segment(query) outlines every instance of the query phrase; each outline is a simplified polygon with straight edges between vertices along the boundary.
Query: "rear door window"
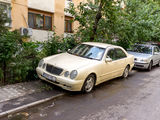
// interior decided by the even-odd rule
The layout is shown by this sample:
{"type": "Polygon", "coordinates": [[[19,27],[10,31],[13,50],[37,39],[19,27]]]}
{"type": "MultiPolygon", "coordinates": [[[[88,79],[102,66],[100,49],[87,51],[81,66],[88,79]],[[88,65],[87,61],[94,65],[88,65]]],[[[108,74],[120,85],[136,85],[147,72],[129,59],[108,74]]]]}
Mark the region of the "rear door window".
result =
{"type": "Polygon", "coordinates": [[[119,48],[116,48],[115,51],[115,56],[116,60],[126,58],[127,56],[124,52],[124,51],[119,48]]]}

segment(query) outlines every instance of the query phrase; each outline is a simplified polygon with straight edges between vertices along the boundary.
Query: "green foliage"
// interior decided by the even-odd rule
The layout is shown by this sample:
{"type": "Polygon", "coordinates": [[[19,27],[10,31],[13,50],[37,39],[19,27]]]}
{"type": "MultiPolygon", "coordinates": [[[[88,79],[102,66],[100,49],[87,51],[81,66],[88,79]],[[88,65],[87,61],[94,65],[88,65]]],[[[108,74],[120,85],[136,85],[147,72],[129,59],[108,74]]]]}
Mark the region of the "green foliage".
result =
{"type": "Polygon", "coordinates": [[[52,37],[47,41],[46,42],[44,45],[45,54],[48,56],[53,55],[58,53],[58,49],[62,48],[61,47],[61,42],[58,40],[61,38],[55,35],[57,34],[53,33],[52,37]]]}
{"type": "Polygon", "coordinates": [[[70,7],[69,9],[65,9],[65,11],[70,13],[75,18],[74,21],[78,21],[80,25],[78,28],[76,35],[81,41],[92,41],[92,39],[90,38],[94,38],[93,42],[94,41],[100,41],[102,42],[107,40],[108,41],[114,37],[115,32],[115,23],[118,18],[119,11],[121,8],[118,3],[115,2],[111,0],[89,0],[85,3],[83,3],[81,2],[77,7],[72,3],[71,2],[70,7]]]}
{"type": "Polygon", "coordinates": [[[22,42],[22,38],[18,32],[16,31],[12,32],[8,31],[6,33],[1,35],[0,40],[0,78],[2,79],[2,83],[13,83],[20,82],[28,80],[32,80],[36,78],[37,78],[35,70],[37,66],[40,59],[44,56],[42,53],[38,52],[36,48],[39,46],[39,43],[27,42],[22,42]]]}
{"type": "Polygon", "coordinates": [[[160,7],[159,0],[126,0],[118,0],[118,2],[115,2],[111,0],[88,0],[88,2],[86,3],[81,3],[77,6],[74,6],[74,4],[70,3],[70,8],[65,10],[74,16],[75,20],[79,22],[80,24],[76,34],[77,38],[81,40],[82,41],[91,41],[91,39],[94,35],[94,40],[92,41],[105,42],[119,45],[125,48],[128,48],[131,44],[152,41],[160,41],[160,7]],[[123,10],[121,5],[122,1],[124,1],[126,6],[123,10]],[[116,39],[118,41],[114,42],[113,41],[111,41],[116,39]],[[95,26],[96,24],[96,28],[95,30],[95,26]],[[96,19],[99,18],[101,19],[96,19]]]}
{"type": "Polygon", "coordinates": [[[57,36],[55,35],[57,34],[53,34],[53,35],[44,45],[44,51],[46,56],[55,55],[53,54],[58,54],[58,53],[67,51],[67,50],[72,48],[77,45],[78,42],[76,41],[75,36],[69,36],[62,38],[61,38],[57,36]]]}
{"type": "Polygon", "coordinates": [[[37,78],[37,75],[35,70],[37,66],[40,59],[45,56],[43,52],[39,52],[37,48],[39,47],[40,43],[26,42],[22,42],[22,37],[19,33],[18,31],[9,31],[7,27],[5,25],[8,21],[8,19],[6,13],[5,14],[4,9],[0,8],[0,79],[2,84],[13,83],[20,82],[28,80],[32,80],[37,78]]]}
{"type": "Polygon", "coordinates": [[[134,0],[128,0],[130,1],[126,1],[126,7],[121,13],[119,19],[116,24],[117,26],[116,32],[118,37],[120,40],[118,41],[118,45],[120,45],[126,48],[129,47],[130,44],[147,42],[150,41],[159,41],[160,39],[160,15],[159,17],[160,11],[160,6],[155,2],[151,0],[138,0],[140,1],[134,0]]]}
{"type": "Polygon", "coordinates": [[[7,32],[2,34],[0,38],[0,62],[9,61],[11,60],[12,56],[16,53],[17,49],[17,45],[19,37],[18,36],[16,32],[12,32],[8,31],[7,32]]]}
{"type": "Polygon", "coordinates": [[[41,91],[45,91],[43,90],[48,91],[53,90],[53,86],[50,85],[45,83],[46,84],[42,84],[41,88],[40,86],[41,90],[41,91]]]}
{"type": "Polygon", "coordinates": [[[2,34],[7,31],[7,26],[6,28],[5,23],[7,23],[11,20],[7,17],[6,11],[5,13],[3,6],[2,8],[3,4],[1,2],[0,4],[0,34],[2,34]]]}
{"type": "Polygon", "coordinates": [[[13,60],[14,66],[13,64],[11,68],[13,68],[12,71],[12,72],[14,76],[14,77],[11,81],[10,79],[11,84],[13,82],[20,82],[24,81],[33,80],[37,78],[38,78],[36,72],[37,71],[35,71],[39,61],[43,55],[41,56],[39,52],[35,49],[38,48],[38,43],[30,42],[24,42],[26,43],[22,43],[20,48],[15,57],[14,62],[13,60]]]}

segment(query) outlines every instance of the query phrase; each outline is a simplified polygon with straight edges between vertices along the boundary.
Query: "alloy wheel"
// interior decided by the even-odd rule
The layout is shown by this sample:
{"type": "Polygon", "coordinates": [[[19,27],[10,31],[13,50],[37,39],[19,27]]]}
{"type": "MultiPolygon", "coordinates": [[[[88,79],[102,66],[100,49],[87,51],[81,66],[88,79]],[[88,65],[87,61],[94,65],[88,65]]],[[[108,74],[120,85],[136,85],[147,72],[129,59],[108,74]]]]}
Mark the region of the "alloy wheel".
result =
{"type": "Polygon", "coordinates": [[[86,80],[83,87],[82,91],[87,93],[91,92],[93,88],[95,83],[95,79],[94,75],[89,75],[86,80]]]}
{"type": "Polygon", "coordinates": [[[129,74],[129,66],[127,66],[124,71],[123,76],[123,78],[127,78],[129,74]]]}

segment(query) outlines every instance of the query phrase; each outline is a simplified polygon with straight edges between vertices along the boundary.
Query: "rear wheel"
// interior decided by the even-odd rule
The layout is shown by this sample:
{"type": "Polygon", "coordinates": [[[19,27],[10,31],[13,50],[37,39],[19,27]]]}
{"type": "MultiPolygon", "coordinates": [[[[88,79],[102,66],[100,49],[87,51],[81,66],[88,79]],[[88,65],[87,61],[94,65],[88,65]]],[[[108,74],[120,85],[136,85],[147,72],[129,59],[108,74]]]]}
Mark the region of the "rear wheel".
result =
{"type": "Polygon", "coordinates": [[[129,66],[127,66],[124,71],[122,76],[123,78],[127,78],[129,74],[129,66]]]}
{"type": "Polygon", "coordinates": [[[153,70],[152,69],[153,62],[152,61],[149,63],[148,70],[149,71],[153,70]]]}
{"type": "Polygon", "coordinates": [[[95,76],[92,74],[90,74],[86,79],[84,83],[82,88],[82,92],[88,93],[91,92],[94,87],[95,83],[95,76]]]}

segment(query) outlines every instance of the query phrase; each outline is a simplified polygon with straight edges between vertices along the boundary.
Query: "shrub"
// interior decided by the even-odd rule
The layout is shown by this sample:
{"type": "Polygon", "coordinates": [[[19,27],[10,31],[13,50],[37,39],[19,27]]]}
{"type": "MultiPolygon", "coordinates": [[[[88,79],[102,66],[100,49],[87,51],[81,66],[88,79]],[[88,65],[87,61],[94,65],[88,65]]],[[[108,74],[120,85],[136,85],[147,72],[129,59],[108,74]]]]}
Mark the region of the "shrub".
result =
{"type": "Polygon", "coordinates": [[[33,80],[37,78],[36,72],[35,70],[37,66],[40,59],[45,56],[43,52],[39,52],[39,50],[37,49],[40,45],[40,43],[28,42],[22,42],[22,38],[18,32],[16,31],[14,31],[12,32],[9,31],[1,35],[0,40],[0,78],[3,84],[14,83],[26,81],[31,80],[33,80]]]}
{"type": "Polygon", "coordinates": [[[56,34],[53,34],[53,37],[47,41],[44,45],[44,51],[46,56],[48,56],[60,53],[60,52],[64,52],[68,50],[69,49],[71,49],[79,43],[75,40],[75,36],[68,36],[64,38],[59,38],[61,37],[56,36],[56,34]]]}

